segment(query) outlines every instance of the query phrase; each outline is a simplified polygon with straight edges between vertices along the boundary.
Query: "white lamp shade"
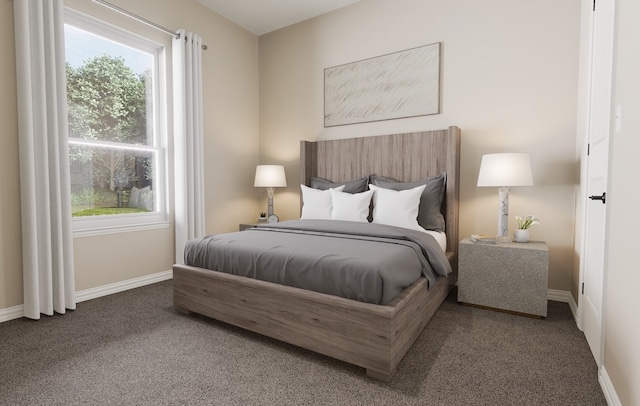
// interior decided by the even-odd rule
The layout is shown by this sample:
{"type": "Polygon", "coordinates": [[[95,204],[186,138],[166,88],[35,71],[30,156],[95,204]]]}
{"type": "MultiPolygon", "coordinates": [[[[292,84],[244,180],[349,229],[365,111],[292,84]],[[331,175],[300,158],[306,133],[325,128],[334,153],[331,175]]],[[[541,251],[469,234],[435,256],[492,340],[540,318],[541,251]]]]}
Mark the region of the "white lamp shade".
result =
{"type": "Polygon", "coordinates": [[[477,185],[479,187],[505,187],[528,186],[533,186],[533,181],[529,154],[523,153],[497,153],[491,154],[483,155],[480,168],[477,185]]]}
{"type": "Polygon", "coordinates": [[[256,168],[255,178],[254,183],[254,187],[285,187],[287,186],[284,168],[284,166],[280,165],[258,165],[256,168]]]}

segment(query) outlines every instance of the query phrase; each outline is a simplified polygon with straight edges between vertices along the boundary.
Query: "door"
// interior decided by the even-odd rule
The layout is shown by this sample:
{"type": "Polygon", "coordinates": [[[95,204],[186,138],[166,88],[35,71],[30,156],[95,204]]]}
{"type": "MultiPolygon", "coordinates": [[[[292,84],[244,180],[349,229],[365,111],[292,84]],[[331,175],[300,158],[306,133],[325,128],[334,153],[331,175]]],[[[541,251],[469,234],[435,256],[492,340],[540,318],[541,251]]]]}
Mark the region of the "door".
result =
{"type": "Polygon", "coordinates": [[[589,144],[587,161],[586,220],[583,257],[582,294],[582,327],[597,364],[601,366],[603,343],[602,337],[603,291],[605,264],[606,214],[606,199],[611,108],[613,45],[615,0],[598,0],[593,17],[589,120],[589,144]]]}

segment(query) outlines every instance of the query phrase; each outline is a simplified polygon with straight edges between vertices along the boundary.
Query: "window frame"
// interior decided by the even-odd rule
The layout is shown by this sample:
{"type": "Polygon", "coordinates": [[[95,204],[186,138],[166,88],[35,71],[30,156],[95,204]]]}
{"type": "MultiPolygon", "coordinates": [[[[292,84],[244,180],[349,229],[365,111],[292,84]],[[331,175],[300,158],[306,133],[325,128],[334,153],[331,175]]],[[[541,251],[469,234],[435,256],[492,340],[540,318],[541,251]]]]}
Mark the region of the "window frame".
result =
{"type": "MultiPolygon", "coordinates": [[[[167,144],[166,67],[166,50],[165,46],[142,36],[133,33],[122,28],[72,9],[65,7],[64,14],[64,24],[77,28],[129,47],[151,54],[153,58],[153,126],[153,145],[143,145],[131,144],[132,148],[154,153],[156,161],[153,177],[154,193],[154,211],[147,213],[138,213],[77,217],[72,217],[72,228],[74,237],[98,235],[169,227],[168,214],[168,192],[167,144]]],[[[75,138],[69,138],[69,146],[73,143],[77,145],[88,145],[92,144],[106,146],[113,143],[106,141],[91,141],[75,138]]],[[[127,143],[116,143],[120,146],[127,143]]]]}

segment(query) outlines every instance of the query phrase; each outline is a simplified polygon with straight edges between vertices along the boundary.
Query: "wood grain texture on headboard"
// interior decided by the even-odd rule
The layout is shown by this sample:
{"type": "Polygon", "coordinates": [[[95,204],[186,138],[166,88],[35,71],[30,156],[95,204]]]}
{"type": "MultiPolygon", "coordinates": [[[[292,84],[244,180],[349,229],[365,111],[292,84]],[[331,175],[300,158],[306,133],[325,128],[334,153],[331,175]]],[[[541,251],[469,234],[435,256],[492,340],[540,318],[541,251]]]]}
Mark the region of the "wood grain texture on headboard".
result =
{"type": "Polygon", "coordinates": [[[447,187],[442,209],[445,218],[447,241],[447,250],[452,259],[454,269],[457,262],[459,189],[460,153],[460,129],[454,125],[446,129],[440,130],[366,137],[320,141],[301,141],[300,162],[300,180],[308,187],[311,177],[320,177],[336,182],[346,181],[372,175],[389,177],[402,182],[416,181],[445,172],[447,177],[447,187]]]}

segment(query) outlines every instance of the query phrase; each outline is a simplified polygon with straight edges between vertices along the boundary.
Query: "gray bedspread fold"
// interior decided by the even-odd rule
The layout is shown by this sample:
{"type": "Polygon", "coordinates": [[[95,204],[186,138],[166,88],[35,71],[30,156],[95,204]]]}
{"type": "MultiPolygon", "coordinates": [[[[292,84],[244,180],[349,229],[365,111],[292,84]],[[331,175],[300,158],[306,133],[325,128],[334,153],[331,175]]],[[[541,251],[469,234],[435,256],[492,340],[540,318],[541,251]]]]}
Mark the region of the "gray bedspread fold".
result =
{"type": "Polygon", "coordinates": [[[257,227],[240,232],[212,235],[188,241],[185,247],[185,264],[329,294],[375,304],[387,304],[400,292],[424,275],[432,287],[438,278],[444,277],[451,272],[451,267],[441,248],[432,236],[422,232],[377,224],[330,220],[296,220],[270,224],[261,224],[257,227]]]}

